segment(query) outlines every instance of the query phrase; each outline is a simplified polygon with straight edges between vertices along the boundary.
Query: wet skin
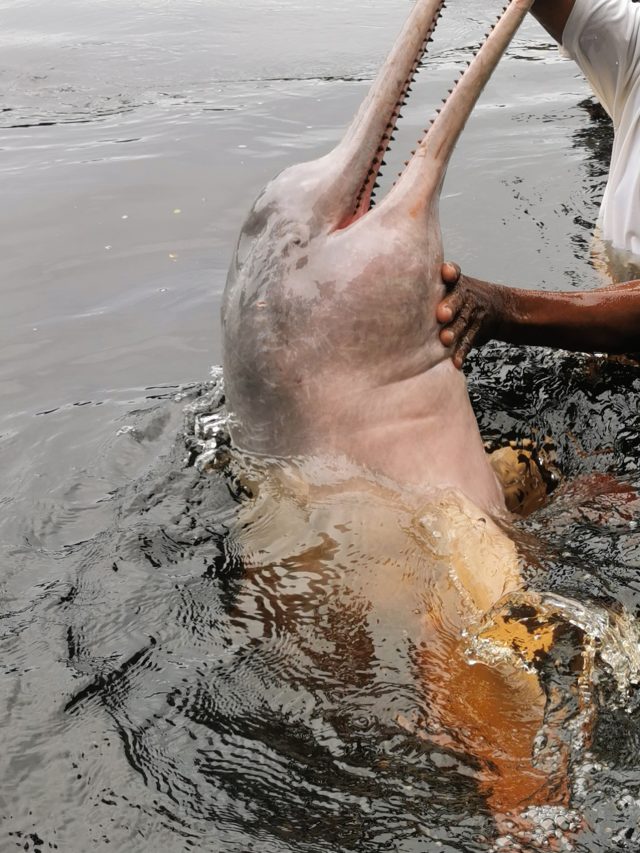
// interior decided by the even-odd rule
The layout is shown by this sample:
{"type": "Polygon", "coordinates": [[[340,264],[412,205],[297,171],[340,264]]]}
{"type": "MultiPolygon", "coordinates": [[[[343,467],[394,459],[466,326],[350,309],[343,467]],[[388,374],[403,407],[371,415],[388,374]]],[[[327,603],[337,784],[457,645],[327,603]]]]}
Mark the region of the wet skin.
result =
{"type": "MultiPolygon", "coordinates": [[[[354,549],[364,554],[362,572],[382,553],[399,563],[400,573],[383,570],[367,588],[372,607],[392,616],[390,624],[404,626],[412,644],[427,652],[419,655],[419,676],[432,713],[444,729],[460,732],[464,746],[487,771],[481,784],[493,812],[511,812],[533,802],[563,801],[567,789],[557,787],[534,765],[533,739],[543,721],[544,695],[536,676],[512,658],[495,667],[470,663],[462,638],[470,623],[521,586],[515,546],[491,517],[506,516],[503,493],[485,453],[462,373],[453,366],[450,349],[441,343],[435,309],[446,292],[441,277],[443,254],[437,205],[449,158],[473,106],[532,2],[512,0],[446,102],[390,193],[371,210],[371,193],[411,81],[443,5],[442,0],[417,0],[407,23],[373,87],[341,143],[322,159],[288,168],[262,191],[243,226],[229,273],[222,310],[225,388],[232,438],[240,449],[264,457],[311,464],[318,482],[307,471],[301,477],[299,506],[280,513],[286,489],[280,485],[257,516],[282,519],[269,526],[267,543],[255,539],[264,533],[261,523],[241,529],[246,566],[306,564],[317,549],[296,550],[317,522],[320,541],[327,542],[330,529],[356,537],[345,551],[345,565],[354,549]],[[411,549],[415,534],[403,524],[397,500],[424,517],[428,506],[447,536],[446,571],[434,574],[429,550],[418,549],[415,573],[402,557],[411,549]],[[332,486],[332,466],[343,462],[365,473],[332,486]],[[292,553],[279,558],[276,547],[286,533],[292,553]],[[384,502],[371,507],[357,482],[365,478],[364,493],[384,502]],[[414,604],[409,610],[398,593],[400,583],[414,604]]],[[[329,558],[338,561],[339,550],[333,543],[329,558]]],[[[429,524],[420,526],[420,538],[429,532],[429,524]]]]}

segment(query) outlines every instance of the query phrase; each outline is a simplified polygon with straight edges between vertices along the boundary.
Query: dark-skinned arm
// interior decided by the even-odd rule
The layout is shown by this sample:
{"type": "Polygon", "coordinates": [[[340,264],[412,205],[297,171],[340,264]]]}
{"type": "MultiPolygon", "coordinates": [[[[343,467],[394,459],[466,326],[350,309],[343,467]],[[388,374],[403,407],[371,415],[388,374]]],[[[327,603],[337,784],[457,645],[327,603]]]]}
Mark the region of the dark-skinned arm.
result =
{"type": "Polygon", "coordinates": [[[442,326],[440,333],[441,342],[452,350],[453,361],[459,369],[472,348],[493,339],[519,345],[536,345],[580,351],[597,351],[620,354],[640,351],[640,281],[631,281],[606,288],[589,291],[563,292],[529,291],[497,285],[462,275],[457,265],[446,263],[442,269],[443,278],[448,287],[453,288],[437,307],[436,317],[442,326]]]}
{"type": "Polygon", "coordinates": [[[536,0],[531,10],[533,14],[541,24],[558,43],[562,44],[562,40],[564,29],[570,14],[573,8],[575,0],[536,0]]]}

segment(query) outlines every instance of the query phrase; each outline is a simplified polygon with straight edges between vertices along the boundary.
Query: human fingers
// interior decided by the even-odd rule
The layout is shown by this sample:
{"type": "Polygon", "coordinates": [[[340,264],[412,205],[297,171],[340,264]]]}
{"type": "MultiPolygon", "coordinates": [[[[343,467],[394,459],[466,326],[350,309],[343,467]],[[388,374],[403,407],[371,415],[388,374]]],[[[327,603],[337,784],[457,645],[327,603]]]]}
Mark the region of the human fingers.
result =
{"type": "Polygon", "coordinates": [[[455,344],[457,347],[465,332],[469,325],[470,320],[469,311],[463,310],[456,314],[453,320],[440,331],[439,336],[441,341],[445,346],[449,347],[455,344]]]}
{"type": "Polygon", "coordinates": [[[441,276],[448,289],[454,288],[458,283],[461,276],[461,269],[457,263],[446,261],[441,265],[441,276]]]}
{"type": "Polygon", "coordinates": [[[464,331],[456,347],[453,357],[454,365],[459,369],[461,369],[467,356],[473,347],[477,336],[481,328],[481,316],[475,315],[464,331]]]}
{"type": "Polygon", "coordinates": [[[446,325],[451,324],[459,314],[464,304],[463,296],[459,292],[455,291],[446,296],[438,305],[436,309],[436,318],[439,323],[446,325]]]}

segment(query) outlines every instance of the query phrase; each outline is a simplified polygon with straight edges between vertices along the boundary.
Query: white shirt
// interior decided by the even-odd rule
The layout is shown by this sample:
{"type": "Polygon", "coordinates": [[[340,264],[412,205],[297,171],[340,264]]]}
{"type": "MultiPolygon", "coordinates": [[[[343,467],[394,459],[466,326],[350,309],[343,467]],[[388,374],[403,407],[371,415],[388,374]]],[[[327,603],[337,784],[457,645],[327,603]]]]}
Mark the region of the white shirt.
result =
{"type": "Polygon", "coordinates": [[[612,118],[615,134],[609,177],[600,212],[600,225],[603,238],[612,243],[615,248],[627,250],[640,257],[640,4],[627,0],[577,0],[564,29],[563,46],[578,64],[590,83],[597,97],[612,118]]]}

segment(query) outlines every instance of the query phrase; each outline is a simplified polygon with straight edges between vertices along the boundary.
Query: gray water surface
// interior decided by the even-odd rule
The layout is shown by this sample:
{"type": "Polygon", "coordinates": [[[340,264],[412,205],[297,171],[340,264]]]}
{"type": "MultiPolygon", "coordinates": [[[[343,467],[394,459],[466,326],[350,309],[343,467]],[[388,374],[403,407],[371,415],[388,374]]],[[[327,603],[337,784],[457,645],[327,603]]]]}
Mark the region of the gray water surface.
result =
{"type": "MultiPolygon", "coordinates": [[[[210,366],[220,362],[219,306],[228,263],[244,214],[262,186],[284,166],[328,151],[354,113],[411,5],[403,0],[308,5],[290,0],[0,1],[0,402],[1,706],[0,849],[152,851],[485,850],[491,822],[473,788],[395,732],[358,728],[358,707],[323,730],[315,706],[248,646],[237,661],[224,621],[235,559],[223,543],[236,507],[224,479],[201,481],[182,438],[184,404],[204,393],[210,366]]],[[[593,111],[585,82],[533,21],[526,22],[471,119],[450,166],[441,208],[445,250],[471,273],[521,286],[554,289],[595,286],[602,281],[590,259],[590,238],[606,176],[610,130],[593,111]]],[[[387,186],[494,16],[475,1],[450,3],[403,121],[383,186],[387,186]]],[[[640,771],[630,758],[638,731],[631,727],[605,781],[617,795],[582,798],[595,828],[576,849],[606,849],[612,834],[634,829],[640,771]]],[[[635,609],[630,585],[634,559],[614,558],[604,532],[580,529],[563,547],[586,546],[623,566],[606,593],[635,609]]],[[[538,410],[519,399],[489,405],[483,429],[532,430],[538,410]]],[[[557,443],[578,420],[587,432],[595,403],[579,387],[563,421],[542,418],[536,429],[555,431],[557,443]]],[[[582,375],[584,364],[540,364],[541,377],[582,375]]],[[[600,464],[595,451],[574,468],[569,442],[561,454],[573,476],[600,464]]],[[[636,476],[626,445],[617,464],[622,475],[636,476]]],[[[626,398],[617,408],[620,423],[636,414],[626,398]]],[[[637,545],[625,539],[621,554],[633,554],[637,545]]],[[[549,538],[561,536],[549,520],[549,538]]]]}

